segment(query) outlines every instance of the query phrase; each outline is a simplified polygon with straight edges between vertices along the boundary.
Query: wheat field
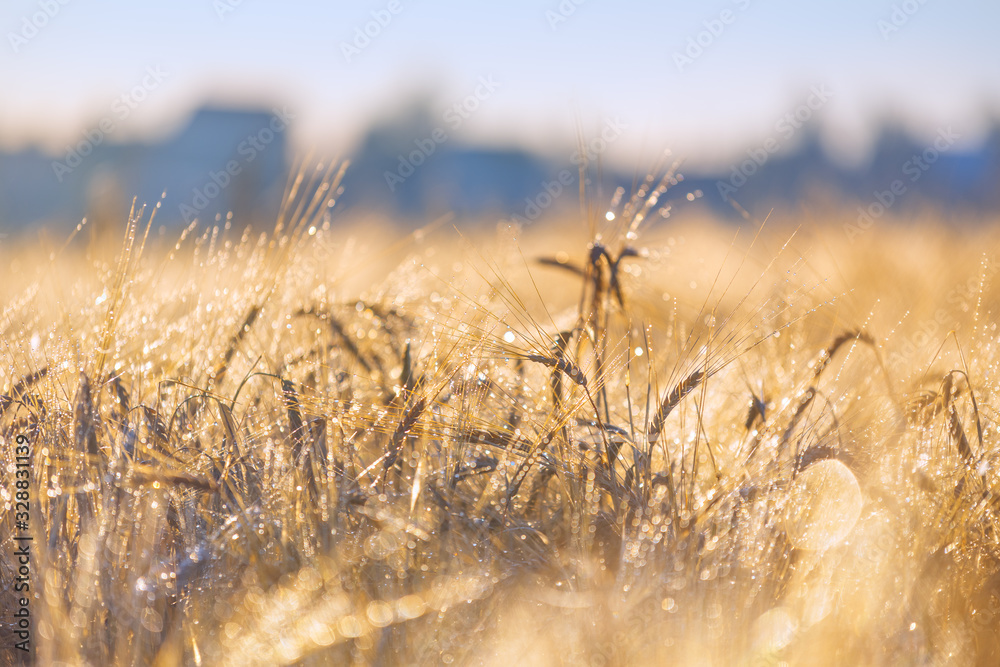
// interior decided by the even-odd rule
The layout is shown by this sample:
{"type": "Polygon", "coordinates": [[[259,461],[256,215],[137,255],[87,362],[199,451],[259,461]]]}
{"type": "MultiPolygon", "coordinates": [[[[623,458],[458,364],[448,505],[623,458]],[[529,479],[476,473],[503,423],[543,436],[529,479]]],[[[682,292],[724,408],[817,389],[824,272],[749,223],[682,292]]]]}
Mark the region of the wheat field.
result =
{"type": "Polygon", "coordinates": [[[152,208],[137,207],[113,239],[82,230],[68,238],[9,239],[0,248],[3,347],[0,421],[5,465],[0,566],[3,660],[76,665],[656,665],[993,665],[1000,655],[997,392],[1000,237],[986,225],[950,226],[937,216],[882,221],[859,234],[844,227],[850,211],[812,220],[789,214],[735,226],[695,215],[663,217],[656,203],[668,180],[647,179],[630,199],[588,197],[580,214],[518,226],[467,227],[448,217],[412,231],[378,219],[341,220],[332,206],[342,172],[336,165],[292,182],[280,219],[267,228],[229,219],[162,230],[152,208]],[[17,534],[30,535],[30,654],[10,647],[18,643],[17,534]],[[30,442],[28,518],[16,524],[18,442],[30,442]]]}

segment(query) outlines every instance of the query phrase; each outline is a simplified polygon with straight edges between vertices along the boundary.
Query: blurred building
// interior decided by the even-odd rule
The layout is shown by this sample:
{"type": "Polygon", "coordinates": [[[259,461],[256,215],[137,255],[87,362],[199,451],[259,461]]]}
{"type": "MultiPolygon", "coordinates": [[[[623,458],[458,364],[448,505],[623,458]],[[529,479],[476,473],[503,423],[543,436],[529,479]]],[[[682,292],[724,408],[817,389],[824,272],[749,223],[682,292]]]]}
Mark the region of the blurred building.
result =
{"type": "Polygon", "coordinates": [[[40,222],[75,224],[85,216],[97,227],[106,224],[119,225],[127,216],[133,196],[141,203],[154,204],[164,196],[158,218],[165,223],[189,221],[197,217],[207,222],[230,211],[244,219],[274,219],[288,172],[287,122],[279,112],[217,109],[208,108],[197,111],[179,132],[163,141],[151,143],[112,143],[99,125],[83,134],[75,145],[67,146],[64,155],[54,157],[33,149],[12,153],[0,153],[0,226],[19,227],[40,222]]]}
{"type": "MultiPolygon", "coordinates": [[[[86,215],[95,229],[122,224],[134,196],[141,203],[154,204],[166,192],[158,219],[162,224],[183,224],[197,218],[207,223],[231,211],[239,222],[268,222],[275,218],[289,171],[288,123],[281,110],[263,111],[206,108],[196,112],[181,130],[162,141],[147,143],[111,143],[95,128],[58,158],[31,148],[16,153],[0,153],[0,227],[21,227],[40,222],[73,225],[86,215]]],[[[778,150],[766,142],[739,153],[732,163],[703,173],[689,173],[660,200],[663,206],[697,193],[700,204],[725,217],[740,218],[731,200],[762,219],[770,209],[799,210],[808,203],[825,211],[839,206],[852,216],[904,215],[930,207],[955,215],[993,215],[1000,212],[1000,122],[978,147],[963,149],[945,127],[933,140],[918,141],[891,126],[884,129],[866,163],[848,168],[829,158],[816,132],[806,127],[778,150]]],[[[415,104],[392,118],[372,124],[353,156],[337,207],[374,210],[414,224],[451,212],[463,219],[532,221],[545,215],[578,209],[578,161],[571,151],[555,156],[540,156],[522,148],[475,147],[452,135],[447,116],[433,113],[426,104],[415,104]]],[[[608,200],[618,186],[630,193],[636,185],[635,172],[616,172],[606,167],[591,170],[588,191],[608,200]]]]}

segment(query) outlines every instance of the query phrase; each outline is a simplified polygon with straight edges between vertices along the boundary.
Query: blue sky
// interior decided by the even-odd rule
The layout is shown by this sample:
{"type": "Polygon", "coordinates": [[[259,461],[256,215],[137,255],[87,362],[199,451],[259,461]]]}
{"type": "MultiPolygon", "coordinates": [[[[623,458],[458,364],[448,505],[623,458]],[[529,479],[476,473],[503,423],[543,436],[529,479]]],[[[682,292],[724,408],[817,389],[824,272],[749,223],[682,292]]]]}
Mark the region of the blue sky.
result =
{"type": "Polygon", "coordinates": [[[772,135],[777,121],[807,101],[811,86],[823,86],[831,93],[809,120],[845,159],[861,155],[877,117],[899,118],[915,133],[932,137],[938,127],[952,125],[971,143],[1000,107],[1000,2],[982,0],[849,0],[802,3],[788,0],[722,0],[700,3],[591,0],[534,1],[372,0],[349,3],[248,0],[175,0],[167,4],[106,0],[7,0],[0,9],[0,90],[0,147],[40,143],[55,151],[108,114],[117,100],[143,86],[115,138],[166,134],[183,122],[186,114],[205,101],[288,106],[295,115],[297,146],[349,151],[370,121],[388,116],[421,91],[430,91],[440,111],[474,93],[481,76],[499,84],[458,129],[466,140],[558,151],[573,142],[579,125],[587,135],[597,135],[605,118],[618,118],[629,127],[609,153],[609,160],[641,166],[666,147],[697,163],[719,161],[772,135]],[[385,22],[366,46],[354,45],[356,31],[373,20],[372,11],[385,22]],[[150,68],[162,74],[150,87],[150,68]],[[346,57],[344,43],[358,49],[346,57]]]}

